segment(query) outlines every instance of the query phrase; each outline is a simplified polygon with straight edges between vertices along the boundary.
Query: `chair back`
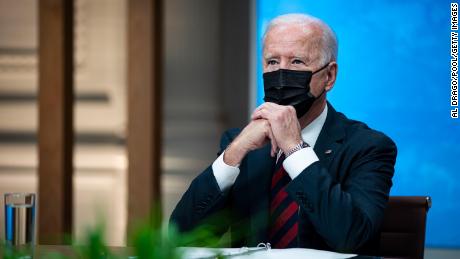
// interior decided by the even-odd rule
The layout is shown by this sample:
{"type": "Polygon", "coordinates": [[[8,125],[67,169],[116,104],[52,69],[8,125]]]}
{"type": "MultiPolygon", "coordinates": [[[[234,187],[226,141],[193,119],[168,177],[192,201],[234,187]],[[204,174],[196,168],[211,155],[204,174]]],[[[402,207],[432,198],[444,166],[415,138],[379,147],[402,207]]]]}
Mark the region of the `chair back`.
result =
{"type": "Polygon", "coordinates": [[[423,258],[424,254],[426,223],[427,213],[431,206],[431,198],[426,196],[391,196],[386,209],[380,236],[380,242],[379,255],[389,257],[423,258]]]}

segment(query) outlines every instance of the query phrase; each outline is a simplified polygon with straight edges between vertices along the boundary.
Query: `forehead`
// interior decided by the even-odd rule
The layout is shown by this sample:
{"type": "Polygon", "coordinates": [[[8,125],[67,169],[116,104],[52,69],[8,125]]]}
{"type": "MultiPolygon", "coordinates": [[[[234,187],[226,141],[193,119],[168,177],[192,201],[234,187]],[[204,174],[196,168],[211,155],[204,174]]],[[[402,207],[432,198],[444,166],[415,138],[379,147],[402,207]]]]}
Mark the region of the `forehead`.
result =
{"type": "Polygon", "coordinates": [[[276,55],[287,56],[303,56],[312,54],[312,52],[317,52],[319,44],[321,32],[313,26],[284,25],[278,25],[268,31],[265,37],[263,52],[264,57],[276,55]]]}

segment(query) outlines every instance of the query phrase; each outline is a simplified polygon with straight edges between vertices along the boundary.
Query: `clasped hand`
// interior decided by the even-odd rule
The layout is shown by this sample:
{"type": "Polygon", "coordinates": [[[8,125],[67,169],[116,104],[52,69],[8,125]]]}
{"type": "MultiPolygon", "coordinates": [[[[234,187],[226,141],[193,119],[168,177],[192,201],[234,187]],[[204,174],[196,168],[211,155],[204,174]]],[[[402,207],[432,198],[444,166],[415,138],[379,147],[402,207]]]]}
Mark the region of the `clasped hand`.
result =
{"type": "Polygon", "coordinates": [[[300,127],[299,122],[297,118],[295,109],[291,106],[284,106],[273,103],[267,102],[258,107],[251,116],[251,121],[242,131],[234,141],[230,145],[227,149],[224,156],[224,161],[228,164],[233,166],[238,165],[247,153],[263,146],[269,141],[271,142],[271,157],[275,156],[279,148],[285,153],[293,148],[301,142],[300,127]]]}

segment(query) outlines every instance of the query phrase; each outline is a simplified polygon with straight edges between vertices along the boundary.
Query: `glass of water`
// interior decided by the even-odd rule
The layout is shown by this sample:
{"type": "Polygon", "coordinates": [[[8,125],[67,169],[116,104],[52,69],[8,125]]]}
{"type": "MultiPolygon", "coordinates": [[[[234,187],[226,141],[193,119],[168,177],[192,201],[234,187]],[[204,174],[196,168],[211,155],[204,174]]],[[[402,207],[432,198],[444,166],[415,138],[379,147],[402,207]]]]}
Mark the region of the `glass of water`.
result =
{"type": "Polygon", "coordinates": [[[33,247],[35,244],[35,210],[36,198],[35,194],[29,193],[8,193],[4,195],[5,207],[5,240],[7,244],[17,248],[24,248],[33,251],[33,247]]]}

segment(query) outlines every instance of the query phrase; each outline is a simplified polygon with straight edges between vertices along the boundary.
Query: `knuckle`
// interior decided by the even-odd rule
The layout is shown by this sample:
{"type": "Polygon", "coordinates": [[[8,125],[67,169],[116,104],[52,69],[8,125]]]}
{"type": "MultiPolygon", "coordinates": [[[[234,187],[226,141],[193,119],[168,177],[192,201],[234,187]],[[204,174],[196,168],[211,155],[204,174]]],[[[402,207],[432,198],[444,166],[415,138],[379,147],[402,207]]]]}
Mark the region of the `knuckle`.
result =
{"type": "Polygon", "coordinates": [[[283,109],[281,111],[282,114],[286,114],[290,112],[289,106],[287,106],[283,107],[283,109]]]}
{"type": "Polygon", "coordinates": [[[274,117],[275,117],[275,120],[280,121],[284,116],[284,112],[278,112],[280,113],[276,113],[274,117]]]}

